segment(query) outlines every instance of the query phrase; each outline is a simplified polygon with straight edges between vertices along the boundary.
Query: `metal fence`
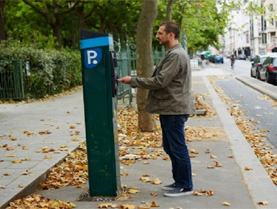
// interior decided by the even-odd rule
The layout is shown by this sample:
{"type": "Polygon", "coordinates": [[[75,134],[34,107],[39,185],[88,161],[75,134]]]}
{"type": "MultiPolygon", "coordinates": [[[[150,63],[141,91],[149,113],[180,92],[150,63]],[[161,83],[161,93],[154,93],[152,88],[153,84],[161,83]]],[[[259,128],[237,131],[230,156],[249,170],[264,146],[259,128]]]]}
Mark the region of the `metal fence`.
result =
{"type": "MultiPolygon", "coordinates": [[[[127,41],[126,45],[126,49],[121,49],[120,45],[120,41],[116,42],[115,43],[115,47],[118,65],[118,77],[128,76],[127,75],[135,76],[137,75],[136,70],[136,48],[135,44],[131,44],[127,41]]],[[[128,85],[119,82],[118,85],[118,91],[117,95],[118,99],[123,99],[128,98],[129,100],[129,104],[131,104],[133,99],[132,88],[128,85]]],[[[152,56],[154,65],[158,64],[161,59],[165,54],[165,50],[163,47],[161,51],[154,50],[152,56]]]]}
{"type": "Polygon", "coordinates": [[[0,60],[0,99],[4,100],[15,99],[25,99],[24,83],[22,65],[22,60],[0,60]]]}
{"type": "MultiPolygon", "coordinates": [[[[23,69],[23,60],[0,60],[0,100],[19,99],[25,99],[25,93],[24,82],[26,79],[26,75],[25,70],[27,70],[27,67],[23,69]]],[[[131,44],[127,41],[125,49],[121,49],[120,45],[120,41],[115,42],[115,48],[118,65],[118,77],[128,76],[126,75],[136,76],[136,48],[135,44],[131,44]]],[[[125,99],[125,98],[129,99],[129,104],[131,104],[133,99],[132,88],[128,85],[118,82],[118,99],[125,99]]],[[[160,51],[153,51],[153,61],[154,65],[158,64],[158,63],[165,54],[164,48],[160,51]]]]}

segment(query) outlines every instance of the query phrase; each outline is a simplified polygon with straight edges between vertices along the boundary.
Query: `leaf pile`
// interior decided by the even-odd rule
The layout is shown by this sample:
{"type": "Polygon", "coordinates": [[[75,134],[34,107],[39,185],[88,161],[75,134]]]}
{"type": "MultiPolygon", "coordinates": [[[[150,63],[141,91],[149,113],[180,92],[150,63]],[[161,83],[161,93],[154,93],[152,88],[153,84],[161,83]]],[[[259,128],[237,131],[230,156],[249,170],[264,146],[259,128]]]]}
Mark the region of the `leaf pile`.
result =
{"type": "Polygon", "coordinates": [[[212,117],[214,115],[212,111],[212,107],[206,102],[205,97],[206,96],[207,98],[207,95],[198,93],[199,94],[195,94],[195,97],[194,102],[196,110],[204,110],[206,111],[205,116],[208,117],[212,117]]]}
{"type": "Polygon", "coordinates": [[[79,188],[80,186],[78,185],[86,183],[88,177],[88,170],[87,159],[86,146],[84,143],[80,143],[80,147],[75,151],[73,152],[69,152],[68,155],[63,162],[54,167],[50,170],[50,173],[46,180],[46,182],[40,184],[42,188],[42,189],[59,188],[66,187],[64,186],[71,185],[77,185],[79,188]]]}
{"type": "Polygon", "coordinates": [[[64,209],[71,209],[76,207],[76,205],[74,203],[61,201],[62,200],[51,200],[48,198],[44,198],[44,196],[43,195],[33,194],[35,195],[30,195],[22,199],[19,199],[9,203],[10,206],[5,209],[13,209],[34,208],[55,209],[63,208],[64,209]]]}

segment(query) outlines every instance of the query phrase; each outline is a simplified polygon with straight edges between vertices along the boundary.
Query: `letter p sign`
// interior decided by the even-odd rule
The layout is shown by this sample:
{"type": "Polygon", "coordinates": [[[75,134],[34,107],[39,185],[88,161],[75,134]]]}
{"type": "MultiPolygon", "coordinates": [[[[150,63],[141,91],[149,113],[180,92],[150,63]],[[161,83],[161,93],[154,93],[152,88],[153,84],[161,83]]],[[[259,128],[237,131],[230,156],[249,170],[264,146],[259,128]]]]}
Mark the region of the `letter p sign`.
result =
{"type": "Polygon", "coordinates": [[[93,68],[101,61],[102,57],[102,50],[99,48],[95,48],[93,49],[89,49],[84,51],[85,62],[86,68],[93,68]]]}

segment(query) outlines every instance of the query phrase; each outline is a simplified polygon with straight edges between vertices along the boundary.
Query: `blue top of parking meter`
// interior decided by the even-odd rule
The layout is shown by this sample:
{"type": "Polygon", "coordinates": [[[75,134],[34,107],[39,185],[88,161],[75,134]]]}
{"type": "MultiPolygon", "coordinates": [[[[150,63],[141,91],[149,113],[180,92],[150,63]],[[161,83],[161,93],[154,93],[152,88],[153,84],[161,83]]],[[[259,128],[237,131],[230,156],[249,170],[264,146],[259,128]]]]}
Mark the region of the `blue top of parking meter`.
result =
{"type": "Polygon", "coordinates": [[[113,45],[113,40],[112,36],[105,36],[103,37],[99,37],[87,39],[81,40],[79,41],[81,42],[80,49],[84,49],[89,48],[103,46],[108,46],[113,45]]]}

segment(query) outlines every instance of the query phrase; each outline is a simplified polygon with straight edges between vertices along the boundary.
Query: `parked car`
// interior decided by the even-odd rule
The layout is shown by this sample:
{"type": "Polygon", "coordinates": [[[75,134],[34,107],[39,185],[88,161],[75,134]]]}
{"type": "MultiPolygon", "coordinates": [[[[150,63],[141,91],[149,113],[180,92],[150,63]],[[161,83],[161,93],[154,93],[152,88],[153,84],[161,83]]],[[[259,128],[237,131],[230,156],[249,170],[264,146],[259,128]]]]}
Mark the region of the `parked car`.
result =
{"type": "Polygon", "coordinates": [[[260,70],[260,76],[261,80],[264,80],[269,83],[277,83],[277,53],[273,53],[269,55],[268,56],[264,61],[262,66],[260,70]]]}
{"type": "Polygon", "coordinates": [[[242,54],[239,54],[238,57],[239,60],[246,60],[246,55],[242,54]]]}
{"type": "Polygon", "coordinates": [[[269,55],[255,55],[254,61],[250,64],[252,65],[251,68],[250,73],[251,77],[256,77],[254,78],[260,79],[260,70],[264,61],[268,56],[269,55]]]}
{"type": "Polygon", "coordinates": [[[222,55],[212,55],[209,57],[209,61],[213,63],[224,63],[224,60],[222,55]]]}
{"type": "Polygon", "coordinates": [[[210,55],[208,59],[209,61],[210,62],[215,63],[215,55],[210,55]]]}
{"type": "Polygon", "coordinates": [[[214,60],[215,58],[215,63],[224,63],[224,59],[222,55],[215,55],[215,56],[214,60]]]}

